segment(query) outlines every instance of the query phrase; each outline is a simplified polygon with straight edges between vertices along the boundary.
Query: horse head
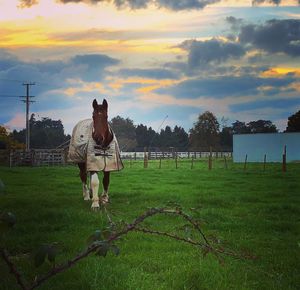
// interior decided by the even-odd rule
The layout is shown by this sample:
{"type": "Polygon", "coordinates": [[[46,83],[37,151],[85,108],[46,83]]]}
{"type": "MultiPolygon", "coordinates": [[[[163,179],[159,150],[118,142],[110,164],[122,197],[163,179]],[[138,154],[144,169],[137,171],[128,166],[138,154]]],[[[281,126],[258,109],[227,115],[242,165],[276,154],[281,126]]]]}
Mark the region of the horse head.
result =
{"type": "Polygon", "coordinates": [[[107,118],[108,120],[108,104],[105,98],[102,103],[103,104],[98,104],[96,99],[94,99],[93,104],[93,132],[92,136],[96,143],[102,147],[105,148],[110,143],[112,139],[112,135],[109,129],[108,123],[107,118]]]}

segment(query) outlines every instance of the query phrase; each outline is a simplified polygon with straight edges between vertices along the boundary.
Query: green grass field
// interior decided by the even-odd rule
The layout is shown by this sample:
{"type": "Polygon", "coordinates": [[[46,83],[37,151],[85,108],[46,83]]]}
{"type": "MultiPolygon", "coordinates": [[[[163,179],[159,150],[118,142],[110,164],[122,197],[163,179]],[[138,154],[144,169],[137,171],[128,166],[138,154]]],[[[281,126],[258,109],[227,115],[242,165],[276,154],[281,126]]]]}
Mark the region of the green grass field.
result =
{"type": "MultiPolygon", "coordinates": [[[[109,211],[115,221],[122,220],[130,222],[148,208],[162,206],[171,201],[179,203],[186,211],[202,221],[203,231],[208,235],[215,235],[230,248],[239,251],[246,251],[258,257],[254,260],[238,260],[227,256],[223,266],[210,254],[204,258],[199,250],[189,245],[163,237],[152,236],[134,232],[130,233],[117,243],[121,251],[119,257],[110,253],[104,258],[93,255],[84,259],[72,268],[48,281],[39,288],[55,290],[62,289],[92,289],[179,289],[300,289],[300,229],[299,224],[300,164],[288,164],[288,172],[282,173],[280,164],[268,164],[264,172],[261,164],[248,164],[246,172],[243,164],[229,164],[226,170],[222,161],[214,162],[213,171],[208,171],[206,160],[195,162],[193,170],[190,161],[180,161],[176,170],[174,161],[163,161],[161,170],[158,162],[151,161],[148,168],[144,170],[142,162],[125,163],[125,170],[111,174],[110,199],[109,211]],[[194,213],[190,208],[198,208],[194,213]]],[[[8,248],[12,259],[27,279],[32,279],[38,274],[50,269],[50,264],[45,264],[36,270],[30,257],[30,252],[41,244],[58,242],[62,250],[57,259],[58,263],[74,256],[85,248],[87,238],[97,229],[104,228],[107,224],[107,218],[103,211],[93,212],[90,209],[91,202],[83,201],[80,181],[77,168],[73,166],[65,167],[19,168],[0,167],[0,177],[5,185],[5,193],[0,196],[0,210],[11,211],[16,215],[17,221],[15,225],[2,239],[2,243],[8,248]]],[[[146,220],[145,225],[152,228],[174,231],[184,223],[178,218],[160,216],[146,220]]],[[[6,265],[0,258],[0,289],[12,290],[18,288],[14,278],[9,273],[6,265]]]]}

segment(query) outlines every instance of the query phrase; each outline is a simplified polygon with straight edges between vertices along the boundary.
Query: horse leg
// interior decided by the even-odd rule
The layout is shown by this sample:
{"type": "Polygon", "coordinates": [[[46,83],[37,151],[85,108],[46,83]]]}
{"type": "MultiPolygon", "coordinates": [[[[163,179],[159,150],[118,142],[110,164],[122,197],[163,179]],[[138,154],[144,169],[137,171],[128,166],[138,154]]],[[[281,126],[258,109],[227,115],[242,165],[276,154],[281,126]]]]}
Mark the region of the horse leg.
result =
{"type": "Polygon", "coordinates": [[[99,199],[98,194],[99,184],[98,173],[96,172],[91,172],[91,186],[93,198],[92,199],[92,204],[91,208],[94,210],[97,210],[99,207],[99,199]]]}
{"type": "Polygon", "coordinates": [[[80,177],[82,182],[83,190],[83,196],[84,200],[90,200],[89,191],[87,183],[87,178],[86,163],[78,163],[78,166],[80,170],[80,177]]]}
{"type": "Polygon", "coordinates": [[[103,191],[101,197],[101,203],[105,204],[109,202],[108,190],[109,186],[110,176],[110,172],[105,172],[104,170],[103,174],[103,178],[102,182],[103,186],[103,191]]]}

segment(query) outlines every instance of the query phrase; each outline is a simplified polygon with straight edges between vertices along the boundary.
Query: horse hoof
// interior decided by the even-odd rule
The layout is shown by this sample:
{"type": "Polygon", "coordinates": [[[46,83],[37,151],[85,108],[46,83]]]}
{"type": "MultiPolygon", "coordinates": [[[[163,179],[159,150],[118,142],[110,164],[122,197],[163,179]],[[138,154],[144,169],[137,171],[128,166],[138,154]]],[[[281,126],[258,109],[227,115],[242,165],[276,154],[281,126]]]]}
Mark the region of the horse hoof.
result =
{"type": "Polygon", "coordinates": [[[94,201],[91,206],[91,208],[94,212],[95,211],[99,210],[100,206],[99,201],[94,201]]]}
{"type": "Polygon", "coordinates": [[[102,195],[104,196],[101,196],[100,200],[101,204],[105,205],[109,203],[109,197],[106,195],[102,195]]]}

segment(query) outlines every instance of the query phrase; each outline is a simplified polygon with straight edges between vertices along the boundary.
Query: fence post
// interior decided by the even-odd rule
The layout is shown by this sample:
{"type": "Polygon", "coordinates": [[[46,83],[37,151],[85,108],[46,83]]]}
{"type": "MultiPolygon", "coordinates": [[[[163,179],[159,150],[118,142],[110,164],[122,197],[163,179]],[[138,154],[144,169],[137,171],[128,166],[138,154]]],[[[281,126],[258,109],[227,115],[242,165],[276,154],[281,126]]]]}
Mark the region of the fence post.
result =
{"type": "Polygon", "coordinates": [[[10,169],[12,166],[12,154],[13,154],[11,150],[9,153],[9,163],[10,169]]]}
{"type": "Polygon", "coordinates": [[[209,170],[213,169],[212,168],[212,147],[210,147],[209,160],[208,159],[209,163],[208,161],[209,170]]]}
{"type": "Polygon", "coordinates": [[[244,164],[244,172],[246,170],[247,164],[247,155],[246,153],[244,164]]]}
{"type": "Polygon", "coordinates": [[[132,156],[130,154],[130,168],[132,168],[132,156]]]}
{"type": "Polygon", "coordinates": [[[266,154],[264,154],[264,162],[263,169],[265,172],[266,166],[266,154]]]}
{"type": "Polygon", "coordinates": [[[160,157],[159,165],[159,169],[161,169],[162,158],[160,157]]]}
{"type": "Polygon", "coordinates": [[[175,160],[176,169],[178,169],[178,157],[176,153],[175,160]]]}
{"type": "Polygon", "coordinates": [[[227,160],[225,155],[224,157],[224,161],[225,169],[228,169],[227,160]]]}
{"type": "Polygon", "coordinates": [[[147,149],[145,146],[144,151],[144,168],[147,168],[148,166],[148,158],[147,153],[147,149]]]}
{"type": "Polygon", "coordinates": [[[286,144],[284,147],[284,151],[282,161],[282,171],[285,172],[287,171],[286,164],[286,144]]]}
{"type": "Polygon", "coordinates": [[[191,169],[193,169],[194,165],[194,157],[192,157],[191,164],[191,169]]]}

